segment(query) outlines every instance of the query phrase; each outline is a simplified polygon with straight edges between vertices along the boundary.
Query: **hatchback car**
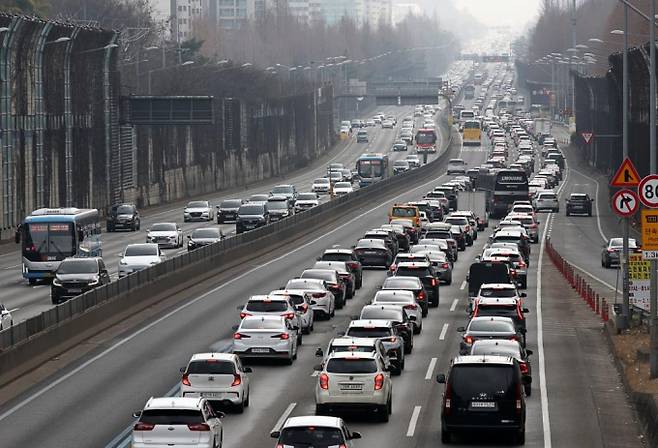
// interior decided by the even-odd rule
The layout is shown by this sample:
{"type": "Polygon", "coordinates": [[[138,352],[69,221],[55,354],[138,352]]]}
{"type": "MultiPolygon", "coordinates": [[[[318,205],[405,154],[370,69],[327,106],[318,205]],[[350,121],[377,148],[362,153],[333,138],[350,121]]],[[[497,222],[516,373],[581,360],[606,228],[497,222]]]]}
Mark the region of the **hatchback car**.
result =
{"type": "Polygon", "coordinates": [[[337,417],[319,416],[300,416],[287,419],[280,430],[275,430],[270,433],[271,437],[277,439],[277,447],[315,447],[319,448],[328,447],[356,448],[352,441],[362,437],[360,433],[349,431],[342,419],[337,417]]]}
{"type": "Polygon", "coordinates": [[[165,255],[157,244],[150,243],[144,244],[132,244],[128,245],[122,254],[119,262],[118,271],[119,277],[123,277],[132,273],[145,269],[162,262],[166,259],[165,255]]]}
{"type": "Polygon", "coordinates": [[[533,354],[533,351],[524,349],[518,341],[511,341],[495,339],[496,340],[479,340],[474,342],[471,349],[470,355],[490,355],[512,357],[517,360],[523,379],[525,395],[529,397],[532,392],[532,369],[529,357],[533,354]]]}
{"type": "Polygon", "coordinates": [[[360,289],[363,281],[363,272],[361,264],[356,254],[353,249],[349,249],[337,247],[333,247],[324,251],[321,257],[316,260],[321,261],[338,261],[345,262],[348,268],[354,273],[356,282],[356,289],[360,289]]]}
{"type": "Polygon", "coordinates": [[[333,270],[337,271],[340,278],[345,283],[346,298],[349,299],[353,298],[356,292],[356,276],[352,270],[348,267],[346,262],[338,261],[317,261],[313,267],[313,269],[320,269],[333,270]]]}
{"type": "Polygon", "coordinates": [[[393,276],[395,277],[390,277],[385,280],[382,286],[382,291],[393,290],[403,290],[413,292],[417,304],[421,307],[422,317],[426,317],[428,314],[429,304],[428,306],[427,293],[422,281],[418,277],[412,276],[393,276]]]}
{"type": "Polygon", "coordinates": [[[397,332],[404,341],[405,353],[409,354],[413,351],[414,335],[415,330],[414,321],[409,314],[406,313],[402,305],[394,304],[371,304],[363,307],[359,316],[352,316],[356,319],[367,320],[390,320],[395,327],[397,332]]]}
{"type": "Polygon", "coordinates": [[[212,207],[208,201],[190,201],[186,206],[183,212],[184,218],[184,222],[193,221],[214,221],[214,211],[212,207]]]}
{"type": "Polygon", "coordinates": [[[322,366],[316,366],[319,372],[318,379],[315,390],[316,414],[323,415],[333,411],[350,410],[362,410],[367,409],[376,414],[380,421],[387,422],[392,411],[392,402],[393,384],[389,372],[385,367],[381,359],[374,353],[346,352],[337,352],[329,355],[322,366]]]}
{"type": "MultiPolygon", "coordinates": [[[[603,246],[601,254],[601,266],[605,268],[609,268],[613,266],[619,266],[621,253],[623,249],[623,238],[610,238],[607,244],[603,246]]],[[[630,252],[638,253],[642,250],[637,244],[636,240],[632,238],[629,238],[628,243],[630,252]]]]}
{"type": "Polygon", "coordinates": [[[299,336],[298,341],[299,345],[302,342],[301,331],[302,326],[300,317],[290,296],[286,295],[255,295],[250,297],[245,305],[237,307],[240,312],[240,320],[250,316],[279,316],[284,318],[292,324],[292,326],[297,332],[299,336]]]}
{"type": "Polygon", "coordinates": [[[193,448],[215,448],[223,445],[223,427],[220,420],[225,414],[214,411],[205,398],[169,397],[152,398],[147,401],[144,409],[132,415],[139,420],[133,425],[131,447],[136,448],[152,448],[156,446],[183,446],[193,448]]]}
{"type": "Polygon", "coordinates": [[[445,384],[442,401],[441,420],[441,440],[445,445],[452,442],[453,434],[463,432],[472,432],[484,430],[495,430],[504,431],[513,436],[516,443],[522,446],[525,442],[526,405],[522,387],[527,380],[523,378],[517,361],[513,357],[485,355],[483,356],[460,356],[453,360],[447,377],[443,374],[437,375],[437,382],[445,384]]]}
{"type": "Polygon", "coordinates": [[[411,276],[419,278],[423,284],[428,295],[428,302],[431,307],[439,307],[440,296],[438,276],[430,262],[424,261],[426,262],[404,262],[397,265],[394,275],[406,277],[411,276]]]}
{"type": "Polygon", "coordinates": [[[182,397],[199,397],[204,398],[212,404],[216,403],[235,407],[239,414],[243,412],[245,407],[249,406],[250,390],[248,373],[252,372],[251,367],[244,367],[237,355],[228,353],[199,353],[193,355],[186,366],[181,368],[181,386],[180,393],[182,397]]]}
{"type": "Polygon", "coordinates": [[[271,315],[260,315],[258,316],[246,316],[241,322],[233,336],[233,347],[232,352],[243,358],[276,358],[283,359],[290,365],[297,358],[298,344],[297,337],[298,331],[289,320],[281,316],[271,315]]]}
{"type": "Polygon", "coordinates": [[[300,277],[302,279],[315,279],[322,280],[329,291],[331,291],[335,299],[335,305],[337,309],[342,309],[346,302],[347,296],[347,286],[345,281],[341,277],[338,271],[334,269],[308,269],[303,271],[300,277]]]}
{"type": "MultiPolygon", "coordinates": [[[[395,305],[401,307],[409,318],[413,326],[413,330],[414,334],[421,334],[423,326],[423,319],[422,310],[419,304],[417,303],[413,292],[405,290],[378,290],[371,302],[372,305],[395,305]]],[[[385,317],[365,316],[362,311],[361,319],[370,319],[383,318],[385,317]]],[[[410,353],[412,351],[406,350],[410,353]]]]}
{"type": "Polygon", "coordinates": [[[381,340],[372,338],[363,338],[347,337],[343,336],[334,338],[330,341],[327,347],[326,352],[321,348],[316,349],[315,356],[320,358],[324,358],[334,352],[364,352],[368,353],[373,352],[383,360],[384,366],[388,369],[390,369],[391,365],[390,359],[381,340]]]}
{"type": "Polygon", "coordinates": [[[592,204],[594,200],[590,198],[588,194],[576,193],[572,193],[569,197],[566,202],[566,216],[570,216],[574,214],[583,214],[588,216],[592,216],[592,204]]]}
{"type": "Polygon", "coordinates": [[[312,299],[312,294],[304,291],[274,290],[267,295],[272,296],[284,296],[289,298],[293,304],[298,315],[301,327],[301,332],[304,334],[310,334],[314,329],[314,312],[311,305],[312,299]]]}
{"type": "Polygon", "coordinates": [[[535,196],[534,203],[534,207],[536,211],[547,210],[551,210],[552,212],[559,213],[559,205],[558,198],[556,193],[551,191],[544,191],[539,193],[535,196]]]}

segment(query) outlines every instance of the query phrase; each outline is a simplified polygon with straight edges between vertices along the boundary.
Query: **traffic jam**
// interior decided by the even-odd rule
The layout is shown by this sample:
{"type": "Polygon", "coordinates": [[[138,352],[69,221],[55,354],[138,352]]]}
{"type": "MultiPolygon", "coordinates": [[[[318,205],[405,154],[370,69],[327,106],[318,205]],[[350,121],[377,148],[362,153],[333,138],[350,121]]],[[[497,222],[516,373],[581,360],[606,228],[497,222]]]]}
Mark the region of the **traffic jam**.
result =
{"type": "MultiPolygon", "coordinates": [[[[275,447],[366,447],[367,435],[349,428],[363,419],[384,424],[395,415],[393,399],[400,376],[404,378],[407,361],[414,356],[414,345],[425,336],[423,328],[436,320],[453,299],[447,293],[449,285],[462,283],[461,293],[467,296],[464,324],[456,328],[460,336],[448,369],[431,377],[442,386],[440,440],[447,445],[474,431],[494,431],[522,446],[525,442],[526,402],[533,395],[532,340],[525,321],[530,309],[526,302],[532,250],[541,240],[541,211],[552,213],[560,211],[556,190],[562,179],[564,159],[556,140],[514,103],[523,104],[503,66],[496,66],[481,88],[483,101],[491,99],[490,107],[469,117],[455,110],[461,129],[481,131],[477,138],[487,154],[486,163],[470,169],[464,159],[450,159],[446,173],[426,192],[412,201],[394,202],[388,205],[388,219],[355,239],[353,246],[327,246],[293,278],[282,279],[280,288],[252,295],[234,310],[236,320],[230,350],[190,354],[189,362],[180,369],[181,377],[175,396],[150,398],[143,409],[136,412],[131,434],[132,447],[165,446],[173,440],[188,440],[196,446],[221,447],[227,429],[220,420],[227,414],[242,414],[260,405],[251,399],[253,370],[273,363],[294,366],[300,354],[310,351],[317,360],[308,394],[314,397],[314,413],[296,416],[284,415],[270,433],[275,447]],[[326,344],[312,346],[304,342],[318,331],[336,333],[326,344]],[[372,295],[361,291],[369,276],[378,276],[386,274],[372,295]],[[356,303],[361,312],[345,316],[342,310],[356,303]],[[467,266],[465,279],[452,274],[458,265],[467,266]],[[347,316],[347,324],[338,326],[332,322],[347,316]],[[479,240],[478,253],[468,252],[479,240]],[[485,198],[478,205],[475,197],[485,198]]],[[[577,195],[569,198],[566,213],[591,214],[587,201],[577,195]]]]}

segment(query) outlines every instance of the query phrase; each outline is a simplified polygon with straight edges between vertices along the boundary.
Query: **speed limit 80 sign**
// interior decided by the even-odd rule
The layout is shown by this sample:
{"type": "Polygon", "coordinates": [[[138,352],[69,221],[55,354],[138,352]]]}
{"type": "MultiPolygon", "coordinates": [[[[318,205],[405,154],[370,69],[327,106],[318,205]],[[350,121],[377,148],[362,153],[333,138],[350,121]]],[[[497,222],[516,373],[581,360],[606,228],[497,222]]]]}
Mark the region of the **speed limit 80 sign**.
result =
{"type": "Polygon", "coordinates": [[[643,178],[640,182],[638,186],[638,195],[642,204],[649,208],[658,208],[658,175],[652,174],[643,178]]]}

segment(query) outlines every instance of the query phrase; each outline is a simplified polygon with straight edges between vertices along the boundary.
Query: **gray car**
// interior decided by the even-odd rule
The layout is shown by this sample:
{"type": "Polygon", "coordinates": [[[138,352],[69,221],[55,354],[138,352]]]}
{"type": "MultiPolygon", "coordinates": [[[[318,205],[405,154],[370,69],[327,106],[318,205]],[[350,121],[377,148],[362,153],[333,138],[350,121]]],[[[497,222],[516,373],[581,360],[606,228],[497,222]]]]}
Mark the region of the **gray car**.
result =
{"type": "Polygon", "coordinates": [[[470,353],[473,342],[482,339],[489,339],[522,340],[522,336],[518,332],[513,320],[509,317],[489,316],[473,317],[466,328],[460,326],[457,331],[464,333],[460,346],[460,354],[463,355],[470,353]]]}
{"type": "Polygon", "coordinates": [[[391,320],[353,320],[350,323],[345,336],[364,338],[375,338],[381,340],[391,361],[395,368],[393,373],[399,374],[405,368],[405,356],[404,341],[400,336],[391,320]]]}

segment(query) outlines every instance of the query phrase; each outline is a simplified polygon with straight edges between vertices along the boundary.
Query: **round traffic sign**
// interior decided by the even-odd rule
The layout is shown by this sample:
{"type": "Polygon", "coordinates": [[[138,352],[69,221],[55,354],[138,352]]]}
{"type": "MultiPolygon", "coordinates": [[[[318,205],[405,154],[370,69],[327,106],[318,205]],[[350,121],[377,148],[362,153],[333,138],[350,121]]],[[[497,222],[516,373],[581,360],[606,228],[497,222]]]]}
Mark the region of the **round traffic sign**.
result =
{"type": "Polygon", "coordinates": [[[648,208],[658,208],[658,175],[652,174],[643,178],[640,182],[638,186],[638,193],[640,201],[648,208]]]}
{"type": "Polygon", "coordinates": [[[639,205],[639,201],[636,193],[631,190],[627,189],[623,189],[618,191],[613,195],[612,202],[612,207],[614,212],[618,215],[625,217],[629,216],[635,213],[638,209],[639,205]]]}

